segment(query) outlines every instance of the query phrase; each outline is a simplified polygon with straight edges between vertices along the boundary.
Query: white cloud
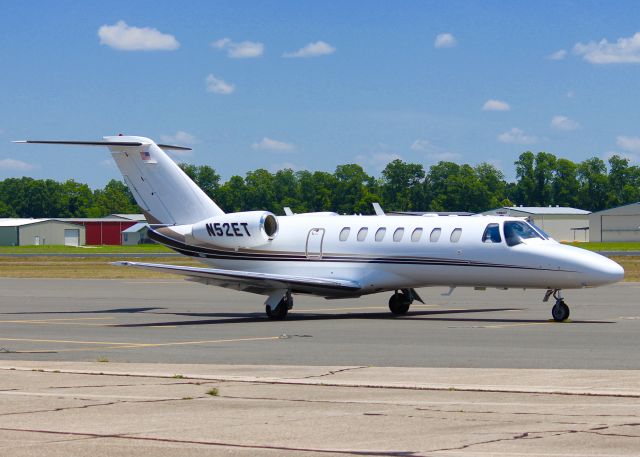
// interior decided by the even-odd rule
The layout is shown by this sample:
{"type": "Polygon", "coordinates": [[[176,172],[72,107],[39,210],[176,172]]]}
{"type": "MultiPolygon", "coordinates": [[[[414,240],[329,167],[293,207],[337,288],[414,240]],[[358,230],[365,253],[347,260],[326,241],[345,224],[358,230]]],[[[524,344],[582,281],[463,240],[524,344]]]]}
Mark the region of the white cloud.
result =
{"type": "Polygon", "coordinates": [[[206,90],[213,93],[227,95],[233,93],[235,90],[235,85],[228,83],[212,74],[209,74],[206,79],[206,90]]]}
{"type": "Polygon", "coordinates": [[[36,167],[33,165],[19,160],[7,158],[0,160],[0,170],[21,171],[26,171],[34,169],[36,167]]]}
{"type": "Polygon", "coordinates": [[[399,154],[387,152],[377,152],[369,154],[360,154],[355,157],[355,162],[362,165],[366,168],[370,168],[378,172],[382,171],[387,165],[389,163],[396,159],[403,160],[403,157],[399,154]]]}
{"type": "Polygon", "coordinates": [[[483,111],[510,111],[511,107],[507,102],[502,101],[493,99],[488,99],[485,103],[482,108],[483,111]]]}
{"type": "Polygon", "coordinates": [[[281,152],[286,152],[291,151],[295,148],[293,144],[265,137],[264,136],[260,142],[253,143],[251,147],[255,150],[267,150],[281,152]]]}
{"type": "Polygon", "coordinates": [[[98,33],[100,39],[100,43],[119,50],[130,51],[139,51],[174,50],[179,48],[180,44],[173,35],[162,33],[154,28],[145,27],[141,28],[129,26],[122,20],[113,25],[104,25],[99,28],[98,33]]]}
{"type": "Polygon", "coordinates": [[[566,117],[567,116],[558,115],[553,117],[550,124],[553,129],[564,131],[570,131],[575,130],[580,128],[579,123],[566,117]]]}
{"type": "Polygon", "coordinates": [[[431,144],[428,140],[424,139],[417,139],[411,144],[410,149],[417,152],[422,152],[426,151],[430,148],[431,144]]]}
{"type": "Polygon", "coordinates": [[[567,51],[563,49],[559,49],[561,50],[556,51],[546,57],[550,60],[559,61],[564,60],[567,56],[567,51]]]}
{"type": "Polygon", "coordinates": [[[227,55],[232,58],[254,58],[262,56],[264,52],[264,43],[247,41],[239,42],[234,42],[228,38],[224,38],[210,43],[213,48],[227,51],[227,55]]]}
{"type": "Polygon", "coordinates": [[[462,159],[462,154],[457,153],[445,150],[433,144],[429,141],[425,139],[417,139],[411,144],[410,149],[416,152],[424,153],[424,157],[428,160],[433,162],[444,161],[458,161],[462,159]]]}
{"type": "Polygon", "coordinates": [[[523,130],[514,127],[508,131],[498,135],[498,140],[503,143],[512,144],[531,144],[536,142],[537,138],[532,135],[527,135],[523,130]]]}
{"type": "Polygon", "coordinates": [[[195,136],[184,131],[178,131],[173,135],[161,135],[160,137],[162,142],[164,143],[180,145],[193,145],[198,143],[198,139],[195,136]]]}
{"type": "Polygon", "coordinates": [[[453,47],[457,45],[457,40],[452,34],[448,33],[441,33],[436,36],[434,43],[434,47],[438,49],[445,48],[449,48],[453,47]]]}
{"type": "Polygon", "coordinates": [[[595,64],[635,63],[640,63],[640,32],[636,32],[632,37],[626,38],[620,38],[614,43],[609,43],[605,38],[599,42],[592,41],[588,43],[584,44],[580,42],[574,46],[573,51],[577,54],[583,56],[583,59],[590,63],[595,64]]]}
{"type": "Polygon", "coordinates": [[[316,57],[320,56],[333,54],[337,49],[324,41],[316,41],[318,42],[308,44],[300,49],[296,51],[282,54],[284,58],[303,58],[316,57]]]}
{"type": "Polygon", "coordinates": [[[603,159],[608,161],[609,159],[615,155],[616,155],[624,159],[626,159],[631,163],[637,163],[638,161],[638,155],[636,154],[631,153],[627,153],[612,151],[608,151],[610,152],[605,152],[602,156],[603,159]]]}
{"type": "Polygon", "coordinates": [[[621,148],[630,151],[640,153],[640,137],[617,136],[616,140],[616,144],[621,148]]]}

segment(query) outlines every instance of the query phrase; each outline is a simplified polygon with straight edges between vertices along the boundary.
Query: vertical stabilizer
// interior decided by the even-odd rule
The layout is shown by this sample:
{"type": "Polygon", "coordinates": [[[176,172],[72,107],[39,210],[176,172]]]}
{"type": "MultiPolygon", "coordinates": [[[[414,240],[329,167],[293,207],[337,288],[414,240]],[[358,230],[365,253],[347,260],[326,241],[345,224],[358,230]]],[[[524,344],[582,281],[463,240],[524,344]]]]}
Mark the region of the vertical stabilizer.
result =
{"type": "Polygon", "coordinates": [[[157,144],[148,138],[129,136],[110,136],[104,138],[108,145],[114,159],[134,197],[150,223],[173,224],[180,225],[189,224],[224,213],[182,170],[157,144]],[[123,146],[122,142],[141,143],[137,146],[123,146]]]}

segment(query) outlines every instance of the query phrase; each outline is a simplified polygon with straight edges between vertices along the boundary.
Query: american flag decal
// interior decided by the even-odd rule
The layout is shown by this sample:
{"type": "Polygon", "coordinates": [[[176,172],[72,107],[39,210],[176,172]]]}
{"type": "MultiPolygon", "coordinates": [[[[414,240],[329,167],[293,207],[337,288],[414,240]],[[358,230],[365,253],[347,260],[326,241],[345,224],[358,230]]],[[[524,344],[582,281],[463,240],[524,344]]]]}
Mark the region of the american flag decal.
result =
{"type": "Polygon", "coordinates": [[[149,152],[150,151],[141,151],[140,154],[142,160],[145,161],[151,160],[151,156],[149,152]]]}

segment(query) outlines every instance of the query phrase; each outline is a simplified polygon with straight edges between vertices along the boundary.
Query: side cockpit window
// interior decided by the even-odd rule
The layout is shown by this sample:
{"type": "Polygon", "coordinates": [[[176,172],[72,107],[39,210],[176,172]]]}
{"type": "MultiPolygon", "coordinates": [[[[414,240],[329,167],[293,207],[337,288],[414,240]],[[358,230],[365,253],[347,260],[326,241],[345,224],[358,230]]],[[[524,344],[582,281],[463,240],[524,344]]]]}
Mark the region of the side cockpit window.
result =
{"type": "Polygon", "coordinates": [[[524,222],[518,221],[506,221],[504,224],[504,235],[508,246],[514,246],[523,242],[523,240],[536,238],[539,239],[543,239],[541,235],[536,232],[533,228],[524,222]]]}
{"type": "Polygon", "coordinates": [[[501,243],[501,239],[499,227],[499,224],[495,223],[491,223],[487,225],[487,226],[483,234],[482,239],[483,243],[501,243]]]}

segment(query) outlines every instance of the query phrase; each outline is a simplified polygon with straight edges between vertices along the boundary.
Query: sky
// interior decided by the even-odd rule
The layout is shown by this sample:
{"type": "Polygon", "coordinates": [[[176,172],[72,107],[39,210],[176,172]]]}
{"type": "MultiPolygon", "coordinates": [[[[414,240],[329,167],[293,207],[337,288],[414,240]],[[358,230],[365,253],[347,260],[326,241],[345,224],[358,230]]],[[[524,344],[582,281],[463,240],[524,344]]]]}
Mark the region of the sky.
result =
{"type": "Polygon", "coordinates": [[[259,168],[334,171],[337,165],[356,162],[376,177],[393,158],[429,166],[443,159],[473,165],[486,161],[500,168],[510,180],[515,179],[513,163],[523,151],[545,151],[578,162],[594,156],[606,159],[616,152],[637,165],[640,151],[640,1],[348,1],[118,1],[3,1],[0,27],[0,179],[23,176],[81,181],[97,188],[120,176],[106,149],[12,144],[13,139],[93,140],[120,133],[193,147],[193,152],[174,155],[176,161],[210,165],[225,179],[259,168]]]}

